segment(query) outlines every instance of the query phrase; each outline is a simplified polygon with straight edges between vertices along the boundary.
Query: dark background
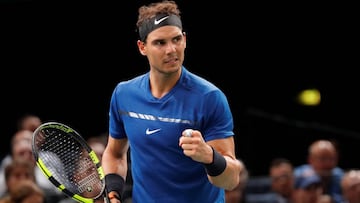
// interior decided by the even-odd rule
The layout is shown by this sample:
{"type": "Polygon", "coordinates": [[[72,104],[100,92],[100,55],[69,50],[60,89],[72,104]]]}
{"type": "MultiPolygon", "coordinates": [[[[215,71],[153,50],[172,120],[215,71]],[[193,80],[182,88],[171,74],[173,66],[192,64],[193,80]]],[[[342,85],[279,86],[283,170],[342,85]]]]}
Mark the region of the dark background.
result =
{"type": "MultiPolygon", "coordinates": [[[[337,141],[340,152],[340,166],[344,168],[359,168],[360,138],[358,97],[359,83],[357,71],[359,67],[358,58],[358,22],[355,18],[354,5],[332,4],[328,2],[321,4],[298,2],[281,4],[257,2],[251,3],[236,3],[224,1],[197,2],[186,0],[177,2],[182,12],[183,26],[188,38],[186,54],[185,67],[211,81],[225,92],[233,112],[235,127],[237,156],[245,162],[252,175],[266,174],[271,158],[284,157],[289,159],[296,165],[306,162],[307,146],[316,139],[324,138],[337,141]],[[299,91],[306,88],[318,88],[321,92],[322,99],[319,106],[313,107],[299,105],[295,98],[299,91]]],[[[84,136],[96,135],[107,131],[107,119],[109,99],[113,89],[118,82],[148,71],[147,61],[137,52],[135,26],[138,7],[151,1],[73,1],[69,2],[59,1],[0,0],[1,63],[2,123],[0,130],[3,140],[0,152],[1,157],[8,151],[10,138],[15,130],[16,120],[25,113],[33,113],[38,115],[45,121],[54,120],[66,123],[77,129],[84,136]]]]}

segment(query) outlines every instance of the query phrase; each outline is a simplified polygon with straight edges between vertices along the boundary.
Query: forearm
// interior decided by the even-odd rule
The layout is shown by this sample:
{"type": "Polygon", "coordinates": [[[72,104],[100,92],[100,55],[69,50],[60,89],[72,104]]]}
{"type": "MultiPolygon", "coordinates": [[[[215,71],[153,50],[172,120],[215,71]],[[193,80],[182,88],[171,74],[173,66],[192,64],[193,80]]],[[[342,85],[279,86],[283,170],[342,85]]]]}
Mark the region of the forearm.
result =
{"type": "Polygon", "coordinates": [[[208,175],[208,178],[211,183],[218,187],[219,187],[223,188],[227,190],[231,190],[235,188],[239,183],[240,179],[240,173],[243,169],[244,171],[244,166],[239,160],[232,158],[228,156],[224,156],[224,157],[226,161],[226,167],[224,171],[220,174],[216,176],[212,176],[208,175]]]}
{"type": "Polygon", "coordinates": [[[208,175],[208,178],[211,183],[219,187],[229,190],[235,188],[239,183],[239,177],[240,173],[243,168],[239,160],[236,159],[235,155],[234,142],[233,137],[228,137],[228,138],[212,140],[205,142],[200,131],[194,130],[189,131],[185,130],[180,138],[179,142],[179,146],[183,148],[185,155],[191,157],[195,161],[202,163],[208,175]]]}
{"type": "Polygon", "coordinates": [[[127,172],[128,168],[127,159],[127,152],[128,148],[127,141],[123,139],[121,140],[117,140],[110,137],[108,144],[103,154],[102,160],[102,164],[105,174],[105,180],[109,199],[113,202],[117,202],[122,199],[123,192],[124,190],[127,172]]]}
{"type": "Polygon", "coordinates": [[[127,174],[128,167],[127,163],[126,156],[122,158],[116,158],[109,156],[107,156],[104,152],[104,155],[102,161],[102,166],[104,170],[105,174],[109,174],[113,173],[117,174],[121,176],[125,179],[127,174]]]}
{"type": "Polygon", "coordinates": [[[107,146],[104,151],[102,158],[102,164],[105,174],[111,174],[111,173],[120,175],[121,176],[125,179],[127,174],[128,167],[127,156],[128,145],[126,140],[118,140],[111,138],[110,138],[107,146]]]}

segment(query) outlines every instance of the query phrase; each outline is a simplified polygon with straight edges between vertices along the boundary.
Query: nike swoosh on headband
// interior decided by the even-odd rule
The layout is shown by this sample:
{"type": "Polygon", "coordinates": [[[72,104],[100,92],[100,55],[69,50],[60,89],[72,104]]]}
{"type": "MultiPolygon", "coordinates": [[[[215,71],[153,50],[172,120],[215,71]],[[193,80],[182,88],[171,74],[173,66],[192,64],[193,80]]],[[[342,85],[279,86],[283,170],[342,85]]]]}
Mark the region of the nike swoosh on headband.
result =
{"type": "Polygon", "coordinates": [[[169,18],[169,16],[165,16],[165,17],[158,19],[160,20],[155,19],[154,22],[155,25],[161,24],[160,23],[168,18],[169,18]]]}
{"type": "Polygon", "coordinates": [[[151,130],[148,128],[146,130],[146,135],[149,135],[157,132],[161,130],[159,127],[159,129],[151,130]]]}

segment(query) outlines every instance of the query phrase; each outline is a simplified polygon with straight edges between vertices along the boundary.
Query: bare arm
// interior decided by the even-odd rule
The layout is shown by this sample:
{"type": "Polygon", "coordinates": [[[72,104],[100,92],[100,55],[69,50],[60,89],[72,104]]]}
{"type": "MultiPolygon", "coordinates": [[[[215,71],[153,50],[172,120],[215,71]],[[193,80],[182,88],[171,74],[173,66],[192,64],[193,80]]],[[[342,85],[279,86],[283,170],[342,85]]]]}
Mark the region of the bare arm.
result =
{"type": "MultiPolygon", "coordinates": [[[[233,137],[229,137],[229,138],[210,141],[206,143],[211,146],[225,158],[227,163],[225,171],[218,176],[208,176],[210,182],[219,187],[230,190],[234,189],[239,183],[240,179],[239,175],[242,169],[243,171],[244,169],[244,165],[238,160],[237,160],[235,156],[234,143],[233,137]]],[[[212,152],[210,155],[212,162],[212,152]]]]}
{"type": "Polygon", "coordinates": [[[102,166],[104,170],[105,174],[115,173],[123,177],[125,181],[126,177],[128,168],[127,161],[127,152],[129,147],[127,139],[115,139],[110,136],[109,136],[107,145],[103,154],[102,159],[102,166]]]}
{"type": "Polygon", "coordinates": [[[209,164],[213,162],[213,149],[219,153],[225,158],[226,162],[226,167],[224,171],[220,174],[216,176],[212,176],[208,175],[209,181],[216,186],[223,188],[227,190],[231,190],[235,188],[239,183],[239,176],[240,172],[244,169],[244,165],[236,159],[235,154],[234,141],[233,137],[222,139],[213,140],[206,143],[203,138],[201,133],[199,131],[193,130],[191,136],[192,137],[182,136],[179,141],[179,145],[183,148],[185,155],[190,157],[194,160],[205,164],[209,164]]]}

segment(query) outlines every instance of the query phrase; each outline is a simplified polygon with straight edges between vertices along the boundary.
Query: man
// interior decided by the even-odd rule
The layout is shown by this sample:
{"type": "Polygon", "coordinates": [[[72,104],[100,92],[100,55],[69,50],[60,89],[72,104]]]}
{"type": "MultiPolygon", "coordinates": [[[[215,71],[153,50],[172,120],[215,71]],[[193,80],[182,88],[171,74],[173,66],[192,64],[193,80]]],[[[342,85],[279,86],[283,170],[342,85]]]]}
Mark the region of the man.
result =
{"type": "Polygon", "coordinates": [[[45,191],[46,199],[51,202],[63,198],[63,194],[45,177],[43,172],[37,167],[32,151],[31,143],[33,132],[29,130],[17,130],[14,134],[11,140],[11,155],[7,162],[3,161],[2,166],[4,168],[0,168],[0,184],[0,190],[2,195],[5,191],[5,186],[4,182],[5,182],[3,174],[5,172],[4,170],[7,165],[13,161],[11,160],[21,159],[26,160],[32,163],[34,168],[35,174],[36,183],[41,187],[41,189],[45,191]]]}
{"type": "Polygon", "coordinates": [[[150,68],[149,72],[128,81],[120,82],[115,88],[111,98],[109,117],[109,135],[108,144],[104,152],[102,161],[106,176],[107,188],[112,203],[119,203],[120,201],[128,168],[127,163],[127,152],[130,145],[131,167],[133,182],[133,194],[132,201],[136,203],[159,202],[157,203],[202,202],[221,203],[225,201],[225,190],[233,190],[239,183],[239,176],[242,166],[235,156],[233,125],[233,119],[226,97],[220,89],[204,79],[189,72],[183,65],[186,42],[186,35],[183,31],[180,16],[180,12],[174,1],[164,1],[140,7],[137,25],[139,34],[138,49],[142,55],[147,57],[150,68]]]}
{"type": "Polygon", "coordinates": [[[360,203],[360,170],[358,169],[351,169],[347,171],[346,171],[341,181],[341,185],[343,193],[343,196],[346,203],[360,203]]]}
{"type": "Polygon", "coordinates": [[[323,197],[321,185],[321,180],[319,176],[310,168],[303,170],[302,172],[295,175],[295,181],[292,202],[297,203],[318,203],[323,197]]]}
{"type": "Polygon", "coordinates": [[[20,203],[46,203],[45,194],[43,190],[34,182],[30,180],[25,180],[18,182],[18,183],[15,187],[13,192],[10,194],[11,198],[11,202],[20,203]]]}
{"type": "Polygon", "coordinates": [[[274,158],[270,163],[269,169],[269,173],[270,181],[266,180],[256,184],[256,187],[262,187],[267,189],[255,193],[248,190],[245,196],[246,200],[245,202],[250,203],[288,203],[292,202],[292,198],[294,187],[294,183],[293,166],[289,159],[278,157],[280,158],[274,158]]]}
{"type": "Polygon", "coordinates": [[[340,182],[344,173],[342,169],[338,165],[338,152],[336,147],[334,143],[328,140],[316,140],[309,146],[308,153],[308,163],[300,166],[296,167],[294,171],[296,176],[306,170],[310,169],[314,170],[317,175],[320,176],[322,189],[324,194],[330,195],[335,203],[339,203],[343,202],[342,192],[341,189],[340,182]]]}
{"type": "Polygon", "coordinates": [[[271,191],[274,192],[277,201],[275,202],[291,202],[292,195],[294,187],[293,165],[292,164],[289,159],[281,158],[276,158],[271,162],[269,170],[269,175],[271,178],[271,191]]]}
{"type": "Polygon", "coordinates": [[[23,116],[18,119],[17,124],[17,129],[20,130],[29,130],[33,132],[42,124],[42,121],[39,116],[32,114],[24,114],[23,116]]]}
{"type": "Polygon", "coordinates": [[[12,137],[10,142],[11,150],[7,156],[2,160],[1,159],[0,172],[0,196],[2,196],[6,191],[5,177],[4,175],[6,166],[10,164],[15,159],[23,159],[28,160],[35,165],[35,161],[32,153],[31,148],[32,131],[26,130],[18,130],[20,131],[16,131],[12,137]]]}
{"type": "Polygon", "coordinates": [[[23,159],[15,159],[5,166],[3,177],[4,175],[4,189],[5,191],[0,197],[1,200],[10,198],[10,194],[19,183],[20,182],[24,180],[30,180],[34,182],[36,182],[34,169],[33,163],[31,161],[23,159]]]}

